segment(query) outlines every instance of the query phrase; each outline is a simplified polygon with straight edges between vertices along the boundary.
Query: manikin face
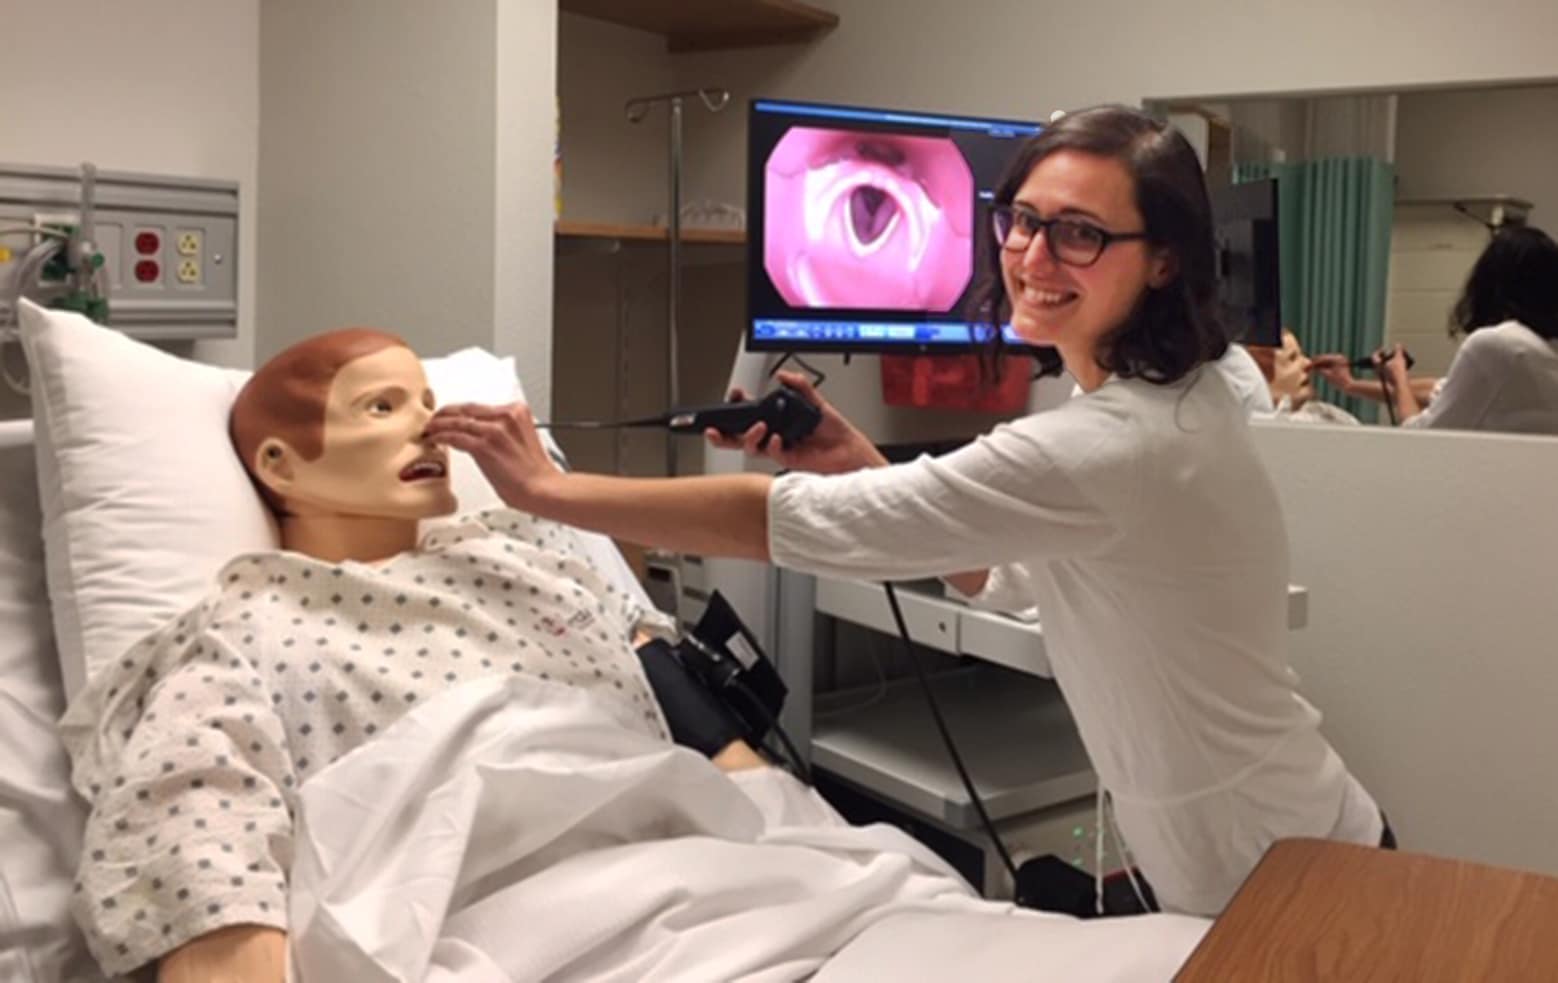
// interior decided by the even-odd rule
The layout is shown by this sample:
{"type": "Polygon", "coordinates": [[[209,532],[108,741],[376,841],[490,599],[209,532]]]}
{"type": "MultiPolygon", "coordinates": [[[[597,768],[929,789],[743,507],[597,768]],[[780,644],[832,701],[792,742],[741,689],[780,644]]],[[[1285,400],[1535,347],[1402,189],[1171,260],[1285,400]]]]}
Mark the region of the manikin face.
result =
{"type": "Polygon", "coordinates": [[[436,405],[418,357],[406,347],[391,346],[346,364],[333,380],[328,399],[323,434],[323,453],[309,461],[280,438],[265,439],[259,449],[258,471],[262,480],[286,502],[291,515],[385,518],[414,520],[452,513],[457,504],[449,482],[447,451],[424,440],[423,433],[436,405]]]}
{"type": "MultiPolygon", "coordinates": [[[[1047,247],[1047,232],[1034,235],[1024,250],[1000,249],[1000,259],[1006,290],[1011,303],[1013,332],[1030,343],[1058,348],[1066,359],[1091,356],[1099,341],[1127,318],[1148,286],[1161,286],[1169,280],[1172,267],[1168,256],[1141,240],[1111,242],[1090,266],[1081,267],[1058,262],[1047,247]]],[[[1044,219],[1064,218],[1086,223],[1111,234],[1142,233],[1145,224],[1135,202],[1134,182],[1125,165],[1115,159],[1062,149],[1047,155],[1033,168],[1013,199],[1014,207],[1024,208],[1044,219]]]]}
{"type": "Polygon", "coordinates": [[[1270,386],[1274,401],[1279,401],[1284,396],[1290,397],[1293,410],[1298,409],[1312,398],[1314,394],[1311,376],[1311,360],[1303,351],[1295,335],[1290,331],[1284,331],[1282,347],[1276,351],[1273,362],[1273,377],[1270,386]]]}

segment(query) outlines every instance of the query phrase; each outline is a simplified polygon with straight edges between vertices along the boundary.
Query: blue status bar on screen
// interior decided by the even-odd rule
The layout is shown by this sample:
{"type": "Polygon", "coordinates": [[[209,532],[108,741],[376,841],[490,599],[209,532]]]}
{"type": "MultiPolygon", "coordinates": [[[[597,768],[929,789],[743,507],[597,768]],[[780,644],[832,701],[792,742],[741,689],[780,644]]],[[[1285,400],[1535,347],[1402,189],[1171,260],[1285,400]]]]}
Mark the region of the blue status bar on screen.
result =
{"type": "MultiPolygon", "coordinates": [[[[756,341],[851,345],[969,345],[974,332],[969,323],[926,322],[879,322],[758,319],[753,321],[752,337],[756,341]]],[[[1002,328],[1004,340],[1012,344],[1023,344],[1008,325],[1002,328]]]]}
{"type": "Polygon", "coordinates": [[[931,114],[901,112],[762,100],[753,103],[756,111],[831,119],[851,120],[890,124],[939,127],[977,131],[996,136],[1027,136],[1039,132],[1040,126],[1026,122],[944,116],[931,114]]]}

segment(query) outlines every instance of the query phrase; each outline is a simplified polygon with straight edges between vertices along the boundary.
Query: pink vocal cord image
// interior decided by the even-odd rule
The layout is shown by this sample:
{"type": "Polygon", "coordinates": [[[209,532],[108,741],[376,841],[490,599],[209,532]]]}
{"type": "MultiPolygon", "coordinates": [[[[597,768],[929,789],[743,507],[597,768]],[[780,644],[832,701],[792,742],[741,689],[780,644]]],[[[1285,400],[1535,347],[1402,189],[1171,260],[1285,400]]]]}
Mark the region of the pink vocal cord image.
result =
{"type": "Polygon", "coordinates": [[[964,157],[950,138],[907,136],[888,133],[794,127],[778,141],[765,164],[764,267],[780,297],[792,307],[948,311],[962,294],[973,272],[974,177],[964,157]]]}

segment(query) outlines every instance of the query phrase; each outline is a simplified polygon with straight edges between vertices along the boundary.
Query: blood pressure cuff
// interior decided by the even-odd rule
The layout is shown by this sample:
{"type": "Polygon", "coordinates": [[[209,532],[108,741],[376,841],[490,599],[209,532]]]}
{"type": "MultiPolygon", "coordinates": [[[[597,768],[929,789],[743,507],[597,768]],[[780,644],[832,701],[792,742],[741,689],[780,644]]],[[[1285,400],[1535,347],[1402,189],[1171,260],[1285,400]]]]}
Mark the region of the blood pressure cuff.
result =
{"type": "Polygon", "coordinates": [[[741,737],[743,732],[740,723],[715,694],[685,667],[672,646],[662,639],[653,639],[637,649],[646,677],[668,723],[674,741],[711,757],[741,737]]]}

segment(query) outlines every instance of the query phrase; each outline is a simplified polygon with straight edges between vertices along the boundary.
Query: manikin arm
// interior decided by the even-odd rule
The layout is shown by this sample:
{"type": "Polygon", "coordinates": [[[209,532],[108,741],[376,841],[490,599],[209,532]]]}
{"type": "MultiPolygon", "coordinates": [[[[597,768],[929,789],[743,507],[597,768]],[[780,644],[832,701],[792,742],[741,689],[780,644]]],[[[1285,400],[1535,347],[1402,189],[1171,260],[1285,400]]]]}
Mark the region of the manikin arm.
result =
{"type": "Polygon", "coordinates": [[[239,925],[220,929],[198,937],[168,954],[159,962],[158,983],[281,983],[285,978],[286,952],[286,934],[273,926],[239,925]]]}

